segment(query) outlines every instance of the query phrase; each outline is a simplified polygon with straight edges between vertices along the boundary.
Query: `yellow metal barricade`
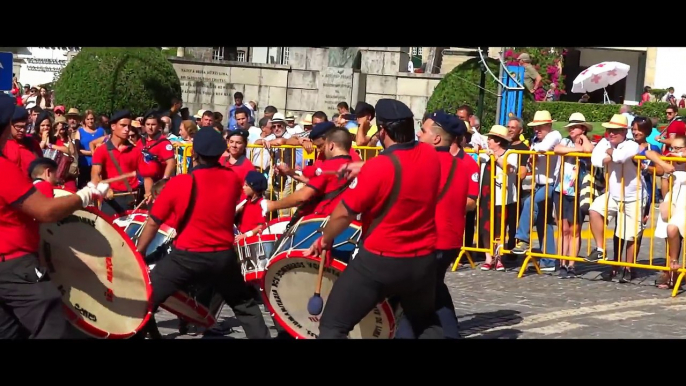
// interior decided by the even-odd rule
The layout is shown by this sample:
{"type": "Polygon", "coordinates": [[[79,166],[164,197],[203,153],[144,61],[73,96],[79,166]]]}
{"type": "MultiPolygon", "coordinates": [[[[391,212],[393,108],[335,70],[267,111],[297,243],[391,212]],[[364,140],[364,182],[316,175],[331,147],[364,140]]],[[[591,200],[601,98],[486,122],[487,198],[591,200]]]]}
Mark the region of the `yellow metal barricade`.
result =
{"type": "MultiPolygon", "coordinates": [[[[494,229],[490,226],[489,242],[487,247],[480,248],[479,245],[482,235],[478,220],[481,204],[481,198],[478,196],[475,211],[477,218],[475,222],[474,240],[471,240],[474,246],[470,247],[467,246],[466,233],[463,237],[463,245],[452,267],[452,272],[456,271],[460,264],[463,256],[467,258],[472,269],[476,267],[471,254],[474,253],[481,253],[494,254],[494,229]]],[[[494,181],[495,175],[495,158],[491,155],[488,161],[485,161],[479,156],[477,162],[480,171],[483,162],[491,162],[492,177],[490,185],[490,196],[494,197],[495,185],[494,181]]],[[[490,216],[490,223],[493,224],[495,215],[494,204],[495,200],[491,199],[490,216]]],[[[470,155],[476,154],[480,155],[487,153],[484,151],[476,152],[471,149],[464,149],[464,151],[470,155]]],[[[481,195],[481,188],[478,193],[481,195]]],[[[480,182],[480,189],[482,184],[480,182]]]]}

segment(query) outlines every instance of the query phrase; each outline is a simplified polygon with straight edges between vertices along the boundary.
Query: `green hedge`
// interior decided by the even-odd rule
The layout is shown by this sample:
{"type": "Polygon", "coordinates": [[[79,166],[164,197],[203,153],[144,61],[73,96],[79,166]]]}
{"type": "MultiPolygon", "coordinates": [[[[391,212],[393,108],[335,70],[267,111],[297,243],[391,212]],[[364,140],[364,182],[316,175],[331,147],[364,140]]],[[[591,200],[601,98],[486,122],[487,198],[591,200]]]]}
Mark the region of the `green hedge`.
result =
{"type": "Polygon", "coordinates": [[[75,107],[81,110],[91,109],[99,113],[110,114],[117,110],[128,109],[135,115],[141,115],[151,108],[157,107],[165,109],[170,107],[171,99],[181,95],[180,81],[172,65],[158,48],[130,47],[110,47],[102,48],[88,47],[81,50],[62,71],[55,85],[56,105],[64,105],[67,109],[75,107]]]}
{"type": "MultiPolygon", "coordinates": [[[[540,102],[536,103],[525,103],[522,115],[522,119],[526,122],[532,120],[536,110],[546,110],[550,112],[554,120],[561,121],[567,121],[572,113],[578,112],[583,114],[588,122],[608,122],[614,114],[618,114],[621,105],[600,104],[567,102],[540,102]]],[[[654,102],[652,103],[646,103],[642,106],[632,106],[632,112],[637,116],[645,116],[651,118],[658,118],[658,122],[666,122],[666,117],[665,110],[669,105],[664,102],[654,102]]]]}

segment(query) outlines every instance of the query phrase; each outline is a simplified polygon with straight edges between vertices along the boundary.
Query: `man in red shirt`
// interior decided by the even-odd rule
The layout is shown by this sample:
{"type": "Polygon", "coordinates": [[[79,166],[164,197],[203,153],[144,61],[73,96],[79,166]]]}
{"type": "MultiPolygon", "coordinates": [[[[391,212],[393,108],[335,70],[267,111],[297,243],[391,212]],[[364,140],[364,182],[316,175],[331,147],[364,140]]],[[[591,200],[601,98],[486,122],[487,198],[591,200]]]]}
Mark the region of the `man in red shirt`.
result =
{"type": "Polygon", "coordinates": [[[155,111],[149,111],[144,117],[144,133],[146,134],[139,139],[137,145],[141,150],[143,154],[145,162],[150,169],[149,173],[152,177],[154,183],[162,179],[169,179],[174,173],[176,169],[176,159],[172,144],[162,132],[163,122],[159,113],[155,111]]]}
{"type": "Polygon", "coordinates": [[[32,162],[29,167],[29,175],[32,180],[35,187],[47,197],[51,198],[54,197],[54,189],[58,184],[56,173],[58,166],[54,160],[47,158],[38,158],[32,162]]]}
{"type": "MultiPolygon", "coordinates": [[[[435,214],[438,239],[436,245],[437,270],[436,293],[436,312],[443,328],[445,339],[460,339],[460,335],[452,297],[444,281],[446,271],[460,252],[463,242],[467,211],[475,209],[479,190],[479,168],[476,162],[459,147],[456,156],[452,155],[450,151],[452,144],[461,142],[467,130],[465,123],[456,116],[442,111],[436,111],[422,124],[419,141],[432,145],[437,150],[440,161],[441,182],[435,214]]],[[[399,327],[396,337],[401,338],[412,337],[412,331],[406,319],[399,322],[399,327]]]]}
{"type": "MultiPolygon", "coordinates": [[[[67,323],[64,315],[61,293],[48,277],[46,269],[39,264],[38,253],[40,240],[39,223],[44,222],[50,223],[62,220],[78,209],[91,205],[108,190],[107,184],[100,184],[96,187],[91,184],[73,195],[56,198],[48,198],[38,191],[27,174],[5,156],[0,153],[0,170],[3,176],[3,182],[0,187],[0,270],[0,339],[14,339],[26,337],[26,332],[32,339],[59,339],[63,337],[67,323]]],[[[0,148],[5,147],[11,120],[15,110],[15,102],[10,96],[0,93],[0,148]]]]}
{"type": "Polygon", "coordinates": [[[24,175],[29,175],[29,166],[33,160],[43,155],[39,143],[32,137],[26,135],[27,127],[29,119],[29,113],[24,107],[15,106],[11,120],[10,137],[5,144],[2,153],[8,160],[19,167],[23,171],[24,175]]]}
{"type": "Polygon", "coordinates": [[[261,205],[263,198],[264,191],[267,191],[268,183],[266,177],[258,171],[252,170],[247,173],[243,187],[243,193],[246,197],[246,203],[238,210],[240,213],[240,218],[238,221],[238,230],[242,233],[236,237],[236,242],[259,233],[265,228],[266,222],[261,205]]]}
{"type": "Polygon", "coordinates": [[[667,155],[670,151],[672,140],[678,135],[686,135],[686,125],[677,114],[679,109],[675,106],[669,106],[666,110],[666,115],[669,122],[666,128],[656,139],[656,141],[664,145],[662,151],[663,155],[667,155]]]}
{"type": "MultiPolygon", "coordinates": [[[[220,167],[220,157],[228,147],[221,134],[214,130],[201,129],[194,137],[193,152],[194,167],[189,173],[172,178],[160,193],[138,240],[137,249],[145,252],[161,225],[169,220],[172,216],[178,219],[177,232],[171,254],[160,261],[150,275],[153,292],[151,301],[154,310],[174,293],[200,281],[210,283],[233,310],[249,339],[269,339],[270,335],[252,292],[244,281],[234,247],[233,229],[236,203],[240,195],[243,183],[232,170],[220,167]]],[[[144,335],[149,328],[143,328],[138,336],[144,335]]]]}
{"type": "Polygon", "coordinates": [[[339,178],[337,172],[339,168],[352,161],[349,153],[352,141],[348,131],[344,129],[337,128],[333,122],[325,122],[317,125],[313,128],[311,135],[323,142],[321,152],[326,158],[315,171],[315,176],[307,180],[307,185],[278,201],[265,201],[263,204],[267,213],[274,211],[291,208],[301,205],[297,215],[292,217],[295,219],[312,214],[325,215],[331,214],[348,184],[346,180],[339,178]]]}
{"type": "MultiPolygon", "coordinates": [[[[319,338],[332,338],[345,339],[353,328],[384,298],[397,297],[414,333],[419,338],[443,338],[443,333],[435,311],[436,266],[435,248],[437,241],[435,214],[441,179],[438,153],[429,145],[415,141],[414,119],[411,110],[400,101],[382,98],[375,106],[379,139],[385,150],[365,163],[332,213],[321,238],[316,241],[306,254],[315,255],[331,248],[333,240],[361,213],[363,234],[359,252],[335,282],[327,300],[319,325],[319,338]]],[[[359,165],[345,167],[353,170],[359,165]]]]}
{"type": "MultiPolygon", "coordinates": [[[[131,115],[129,111],[125,110],[114,113],[110,119],[111,131],[111,136],[103,145],[98,147],[93,155],[91,174],[91,180],[95,183],[105,179],[111,178],[131,172],[139,172],[144,178],[145,197],[149,199],[153,183],[148,169],[144,167],[143,155],[139,147],[132,144],[128,139],[128,135],[131,123],[131,115]]],[[[134,176],[124,180],[111,183],[113,195],[104,200],[102,207],[102,212],[108,215],[123,214],[134,207],[140,195],[140,186],[138,177],[134,176]]]]}

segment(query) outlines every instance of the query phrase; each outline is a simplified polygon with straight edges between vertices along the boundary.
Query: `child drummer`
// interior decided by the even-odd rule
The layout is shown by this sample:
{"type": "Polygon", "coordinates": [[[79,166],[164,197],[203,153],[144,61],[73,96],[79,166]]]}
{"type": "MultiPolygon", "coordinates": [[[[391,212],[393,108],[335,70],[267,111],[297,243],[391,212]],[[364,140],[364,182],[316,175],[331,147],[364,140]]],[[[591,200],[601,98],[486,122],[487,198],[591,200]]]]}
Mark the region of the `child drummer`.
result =
{"type": "Polygon", "coordinates": [[[246,196],[246,202],[242,207],[238,209],[236,214],[238,219],[237,223],[238,229],[241,234],[235,237],[236,243],[245,238],[250,237],[261,232],[265,228],[266,220],[262,212],[261,203],[264,193],[267,189],[268,185],[267,179],[263,174],[256,171],[249,171],[246,177],[243,187],[243,191],[246,196]]]}
{"type": "Polygon", "coordinates": [[[30,178],[31,178],[36,189],[42,193],[47,197],[51,198],[54,197],[54,193],[53,189],[58,186],[56,174],[58,166],[55,161],[49,158],[37,158],[31,162],[28,169],[30,178]]]}

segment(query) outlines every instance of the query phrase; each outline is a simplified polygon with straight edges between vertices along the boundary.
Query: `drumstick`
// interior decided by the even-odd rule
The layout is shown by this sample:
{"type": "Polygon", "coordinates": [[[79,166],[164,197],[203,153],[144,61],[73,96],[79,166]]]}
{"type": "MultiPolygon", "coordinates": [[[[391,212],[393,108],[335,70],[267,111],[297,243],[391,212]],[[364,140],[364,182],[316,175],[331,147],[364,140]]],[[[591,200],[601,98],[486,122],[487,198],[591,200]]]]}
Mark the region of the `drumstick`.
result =
{"type": "Polygon", "coordinates": [[[119,176],[100,181],[101,183],[105,183],[110,184],[110,183],[119,181],[127,179],[136,176],[136,172],[131,172],[119,176]]]}
{"type": "Polygon", "coordinates": [[[324,269],[325,264],[326,260],[327,251],[323,250],[320,257],[320,263],[317,280],[315,292],[313,296],[309,299],[307,307],[309,313],[314,316],[322,313],[324,304],[321,295],[321,291],[324,269]]]}

